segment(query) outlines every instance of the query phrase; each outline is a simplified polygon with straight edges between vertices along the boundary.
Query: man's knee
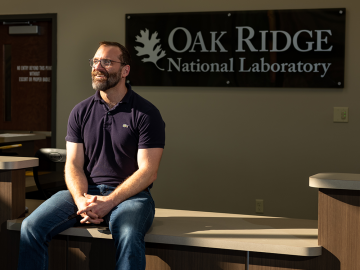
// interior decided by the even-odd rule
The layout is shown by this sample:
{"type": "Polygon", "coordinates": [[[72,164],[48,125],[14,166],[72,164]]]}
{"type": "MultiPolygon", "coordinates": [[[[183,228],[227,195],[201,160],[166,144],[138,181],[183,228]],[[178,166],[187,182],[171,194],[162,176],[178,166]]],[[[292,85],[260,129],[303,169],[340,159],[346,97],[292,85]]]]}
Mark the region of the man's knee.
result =
{"type": "MultiPolygon", "coordinates": [[[[71,203],[73,200],[71,195],[68,190],[63,190],[65,191],[60,191],[55,194],[41,205],[23,221],[21,227],[21,231],[25,233],[30,233],[35,236],[36,235],[43,235],[47,230],[54,213],[60,209],[65,210],[64,208],[69,208],[69,204],[65,203],[65,201],[71,203]]],[[[72,212],[76,212],[75,206],[70,206],[72,212]]]]}
{"type": "Polygon", "coordinates": [[[114,241],[119,245],[130,248],[131,246],[136,245],[136,246],[144,240],[144,236],[142,233],[135,229],[130,227],[131,226],[122,226],[117,228],[116,229],[115,231],[113,227],[113,231],[112,233],[114,241]]]}
{"type": "Polygon", "coordinates": [[[154,211],[153,206],[150,201],[146,198],[140,198],[139,200],[131,199],[122,203],[119,208],[114,210],[111,214],[109,222],[109,228],[113,235],[118,235],[119,238],[124,239],[139,239],[143,238],[150,227],[152,223],[154,216],[154,211]]]}
{"type": "Polygon", "coordinates": [[[38,220],[30,215],[26,218],[24,219],[21,225],[21,233],[23,234],[30,235],[35,238],[38,239],[41,234],[41,230],[39,225],[38,227],[38,220]]]}
{"type": "Polygon", "coordinates": [[[51,200],[51,198],[55,199],[53,198],[58,198],[62,200],[71,200],[71,201],[73,200],[71,194],[69,190],[63,190],[59,191],[50,197],[51,200]]]}

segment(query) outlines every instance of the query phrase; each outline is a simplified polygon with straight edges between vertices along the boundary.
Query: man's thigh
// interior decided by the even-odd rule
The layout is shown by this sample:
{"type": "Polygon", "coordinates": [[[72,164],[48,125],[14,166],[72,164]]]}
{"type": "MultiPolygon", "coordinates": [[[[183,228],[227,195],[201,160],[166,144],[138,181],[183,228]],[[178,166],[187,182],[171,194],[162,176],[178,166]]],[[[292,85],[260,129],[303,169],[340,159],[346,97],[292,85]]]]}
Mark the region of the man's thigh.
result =
{"type": "Polygon", "coordinates": [[[145,190],[121,203],[110,212],[105,218],[105,220],[108,225],[113,237],[119,234],[132,232],[136,233],[140,233],[144,236],[151,226],[154,218],[155,210],[155,205],[150,193],[145,190]]]}
{"type": "Polygon", "coordinates": [[[35,229],[42,232],[46,235],[49,240],[54,236],[70,227],[74,226],[77,221],[77,207],[73,200],[72,196],[68,190],[59,191],[43,203],[33,212],[27,217],[24,221],[26,225],[25,227],[35,229]]]}

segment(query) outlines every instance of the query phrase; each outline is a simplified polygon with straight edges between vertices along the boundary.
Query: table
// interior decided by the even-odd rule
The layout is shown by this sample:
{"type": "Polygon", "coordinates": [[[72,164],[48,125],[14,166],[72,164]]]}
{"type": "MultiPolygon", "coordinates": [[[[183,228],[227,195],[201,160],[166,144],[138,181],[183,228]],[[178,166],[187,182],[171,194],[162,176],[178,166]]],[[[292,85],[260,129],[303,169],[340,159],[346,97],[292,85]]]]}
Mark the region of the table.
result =
{"type": "Polygon", "coordinates": [[[4,134],[0,134],[0,144],[5,144],[9,143],[18,142],[30,141],[46,139],[46,136],[43,134],[24,134],[18,133],[20,134],[10,133],[2,133],[4,134]]]}
{"type": "Polygon", "coordinates": [[[1,268],[9,270],[16,269],[19,240],[19,235],[7,230],[6,225],[7,220],[17,218],[22,218],[25,214],[25,170],[26,168],[38,166],[38,158],[16,157],[0,156],[0,244],[0,254],[1,268]]]}
{"type": "Polygon", "coordinates": [[[351,270],[360,268],[360,236],[359,232],[360,224],[360,174],[338,173],[320,173],[309,177],[309,183],[310,187],[318,188],[319,204],[318,222],[319,224],[319,244],[326,250],[335,256],[341,264],[341,270],[351,270]]]}
{"type": "Polygon", "coordinates": [[[30,157],[34,156],[37,149],[40,148],[47,147],[48,144],[47,139],[45,134],[41,134],[19,133],[20,134],[14,133],[4,133],[0,135],[0,146],[4,146],[9,145],[21,143],[23,146],[18,148],[5,150],[0,151],[5,154],[9,152],[13,152],[17,153],[17,156],[30,157]]]}

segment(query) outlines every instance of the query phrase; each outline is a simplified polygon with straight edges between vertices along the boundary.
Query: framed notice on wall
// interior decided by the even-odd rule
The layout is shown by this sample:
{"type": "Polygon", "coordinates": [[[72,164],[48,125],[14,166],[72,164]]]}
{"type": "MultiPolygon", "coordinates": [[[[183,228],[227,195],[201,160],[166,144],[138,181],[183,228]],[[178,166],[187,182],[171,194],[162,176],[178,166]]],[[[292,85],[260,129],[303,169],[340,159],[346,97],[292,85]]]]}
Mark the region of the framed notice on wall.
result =
{"type": "Polygon", "coordinates": [[[241,11],[217,12],[183,13],[139,14],[126,14],[126,46],[129,50],[133,60],[131,72],[128,78],[132,85],[147,86],[188,86],[217,87],[221,86],[236,87],[287,87],[344,88],[345,23],[346,13],[345,7],[336,9],[241,11]]]}

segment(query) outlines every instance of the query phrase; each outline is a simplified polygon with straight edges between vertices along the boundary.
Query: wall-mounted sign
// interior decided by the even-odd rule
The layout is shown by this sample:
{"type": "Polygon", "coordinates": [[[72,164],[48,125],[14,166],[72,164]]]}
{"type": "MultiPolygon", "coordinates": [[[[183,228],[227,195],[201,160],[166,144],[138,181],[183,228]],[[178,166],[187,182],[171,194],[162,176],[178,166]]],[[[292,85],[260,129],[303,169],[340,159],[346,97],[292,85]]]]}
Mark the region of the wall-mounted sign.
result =
{"type": "Polygon", "coordinates": [[[345,8],[336,9],[248,11],[186,13],[142,14],[126,14],[126,46],[129,50],[133,60],[131,72],[128,78],[133,85],[149,86],[221,86],[244,87],[311,87],[344,88],[345,8]]]}
{"type": "Polygon", "coordinates": [[[21,66],[17,66],[17,71],[26,71],[26,73],[22,73],[22,75],[29,75],[29,77],[27,77],[19,76],[19,82],[50,82],[50,77],[38,77],[41,76],[40,71],[50,71],[52,70],[52,66],[31,66],[23,65],[21,66]]]}

